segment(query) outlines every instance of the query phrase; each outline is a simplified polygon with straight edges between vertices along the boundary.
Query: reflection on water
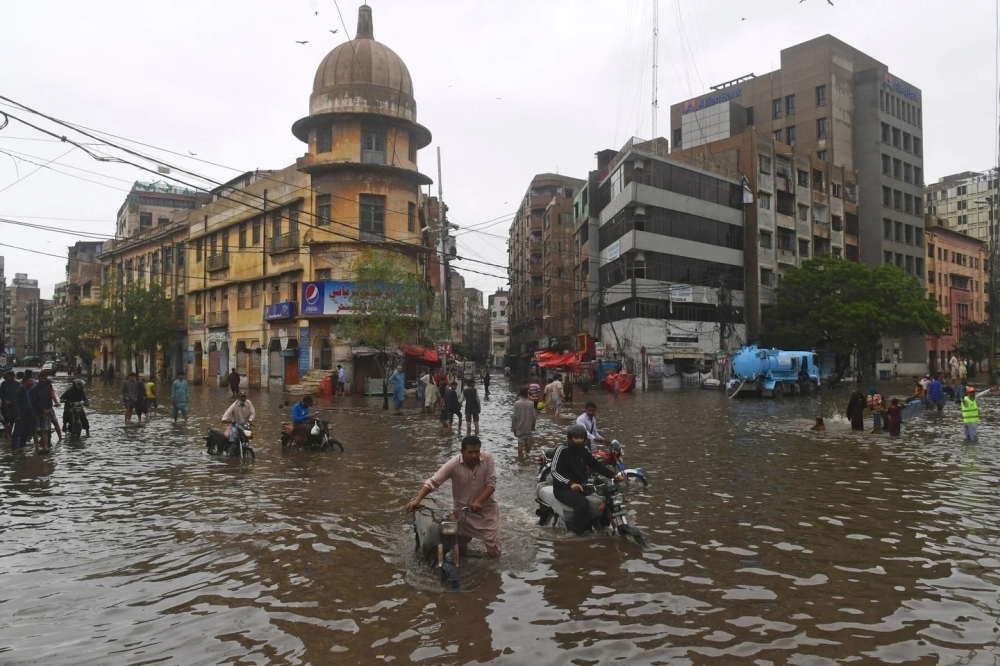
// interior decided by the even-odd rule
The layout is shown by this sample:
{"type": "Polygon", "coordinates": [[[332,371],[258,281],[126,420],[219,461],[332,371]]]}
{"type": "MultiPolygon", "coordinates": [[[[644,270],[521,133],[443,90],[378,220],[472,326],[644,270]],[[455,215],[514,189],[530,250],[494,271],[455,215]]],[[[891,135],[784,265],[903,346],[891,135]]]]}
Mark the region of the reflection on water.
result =
{"type": "MultiPolygon", "coordinates": [[[[347,452],[281,452],[278,440],[282,395],[254,395],[259,421],[255,463],[204,456],[204,432],[216,424],[229,399],[222,390],[193,388],[191,421],[174,424],[162,407],[148,424],[126,426],[118,408],[116,387],[98,387],[92,401],[92,436],[81,443],[62,442],[49,459],[0,448],[0,610],[0,664],[410,663],[693,663],[824,664],[850,660],[864,661],[993,664],[1000,604],[996,498],[1000,400],[984,398],[980,443],[963,445],[958,407],[907,422],[901,439],[852,432],[843,416],[846,392],[782,401],[732,400],[709,390],[597,398],[601,430],[626,444],[629,464],[644,467],[652,485],[631,490],[630,506],[651,541],[647,552],[618,537],[581,538],[535,524],[534,465],[518,463],[508,427],[512,393],[498,386],[482,415],[482,437],[497,459],[504,556],[497,561],[475,558],[464,561],[463,592],[447,593],[414,557],[410,518],[400,509],[428,475],[458,450],[459,437],[441,430],[435,415],[392,416],[362,398],[336,402],[330,415],[347,452]],[[826,418],[827,433],[808,432],[815,415],[826,418]]],[[[542,416],[537,439],[551,445],[562,440],[572,410],[562,421],[542,416]]]]}

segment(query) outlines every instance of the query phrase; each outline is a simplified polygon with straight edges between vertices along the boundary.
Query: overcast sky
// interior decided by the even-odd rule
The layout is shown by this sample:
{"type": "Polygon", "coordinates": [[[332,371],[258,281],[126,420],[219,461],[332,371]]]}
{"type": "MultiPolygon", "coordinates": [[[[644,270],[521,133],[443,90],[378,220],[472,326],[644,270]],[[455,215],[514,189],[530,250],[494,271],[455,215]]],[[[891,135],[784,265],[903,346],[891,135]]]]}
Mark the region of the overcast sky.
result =
{"type": "MultiPolygon", "coordinates": [[[[551,171],[584,178],[600,149],[620,147],[630,135],[651,135],[652,0],[372,0],[376,38],[396,51],[407,64],[413,80],[419,121],[433,132],[433,143],[420,153],[420,169],[436,179],[435,147],[442,149],[444,197],[454,222],[467,227],[505,216],[477,233],[460,233],[459,254],[506,266],[508,218],[535,173],[551,171]]],[[[232,170],[174,156],[164,158],[222,182],[253,168],[283,168],[306,150],[290,133],[291,123],[307,114],[313,76],[324,55],[346,37],[333,0],[176,0],[168,2],[38,0],[5,4],[0,29],[0,94],[59,118],[224,165],[232,170]]],[[[707,91],[709,86],[752,72],[761,74],[777,67],[780,49],[828,32],[887,64],[891,71],[923,90],[925,165],[928,183],[953,172],[986,169],[995,163],[995,9],[985,0],[951,3],[911,0],[803,0],[660,0],[659,135],[669,136],[669,105],[707,91]]],[[[50,166],[100,184],[41,169],[29,163],[0,154],[0,216],[78,231],[114,234],[114,219],[132,180],[153,178],[131,167],[96,162],[77,149],[50,166]]],[[[0,134],[0,149],[42,163],[62,155],[68,148],[13,120],[0,134]]],[[[44,298],[64,276],[65,260],[2,247],[8,281],[19,271],[39,280],[44,298]]],[[[75,237],[0,224],[0,242],[64,256],[75,237]]],[[[506,282],[504,269],[468,263],[468,267],[497,277],[466,274],[467,284],[491,293],[506,282]]],[[[356,30],[357,0],[338,0],[349,35],[356,30]]]]}

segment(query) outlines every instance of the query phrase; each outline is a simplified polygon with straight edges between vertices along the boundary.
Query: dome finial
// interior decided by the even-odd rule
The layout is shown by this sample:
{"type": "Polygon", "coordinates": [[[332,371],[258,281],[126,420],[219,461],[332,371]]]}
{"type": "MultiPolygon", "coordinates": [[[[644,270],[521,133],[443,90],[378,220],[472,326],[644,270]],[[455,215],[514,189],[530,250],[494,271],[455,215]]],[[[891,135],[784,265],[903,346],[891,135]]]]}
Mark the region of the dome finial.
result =
{"type": "Polygon", "coordinates": [[[374,39],[373,29],[372,8],[365,4],[359,7],[357,33],[354,39],[374,39]]]}

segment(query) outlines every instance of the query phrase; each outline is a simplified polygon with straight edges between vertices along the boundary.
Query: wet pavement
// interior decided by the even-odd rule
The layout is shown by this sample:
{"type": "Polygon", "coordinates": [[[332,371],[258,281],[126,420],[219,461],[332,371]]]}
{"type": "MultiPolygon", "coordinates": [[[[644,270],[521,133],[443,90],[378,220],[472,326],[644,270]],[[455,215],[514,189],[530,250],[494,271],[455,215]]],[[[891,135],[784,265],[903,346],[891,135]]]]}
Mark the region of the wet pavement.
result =
{"type": "Polygon", "coordinates": [[[163,406],[146,425],[124,425],[115,387],[91,387],[91,436],[78,443],[60,442],[48,458],[0,449],[0,664],[368,664],[385,662],[439,664],[671,664],[996,663],[1000,595],[997,480],[1000,475],[1000,398],[984,398],[979,444],[963,445],[958,407],[905,423],[901,439],[852,432],[842,416],[847,392],[776,401],[734,400],[707,390],[623,395],[581,394],[561,422],[541,416],[539,438],[555,445],[586,397],[597,398],[600,430],[625,444],[627,463],[645,469],[651,486],[630,489],[630,506],[651,545],[645,553],[619,537],[577,537],[535,524],[534,464],[519,464],[508,429],[512,392],[499,385],[484,406],[481,435],[497,462],[504,556],[466,561],[461,592],[446,592],[414,556],[410,517],[400,509],[439,465],[458,451],[459,438],[410,405],[402,418],[382,411],[380,400],[338,399],[329,415],[347,452],[281,452],[278,440],[283,395],[251,392],[259,415],[254,462],[206,457],[203,437],[229,404],[228,391],[192,386],[190,421],[174,424],[163,406]],[[827,433],[808,432],[814,416],[826,417],[827,433]]]}

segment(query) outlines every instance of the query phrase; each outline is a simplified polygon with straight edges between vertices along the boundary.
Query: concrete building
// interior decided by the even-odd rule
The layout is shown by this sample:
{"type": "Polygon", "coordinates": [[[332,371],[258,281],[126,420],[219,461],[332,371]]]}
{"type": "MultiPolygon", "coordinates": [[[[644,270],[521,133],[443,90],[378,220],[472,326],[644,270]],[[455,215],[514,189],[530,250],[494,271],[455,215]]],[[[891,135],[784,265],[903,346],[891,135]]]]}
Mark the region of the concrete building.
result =
{"type": "Polygon", "coordinates": [[[504,290],[497,290],[494,294],[488,295],[488,301],[490,341],[490,363],[495,368],[503,368],[506,364],[508,328],[507,330],[507,320],[508,292],[504,290]]]}
{"type": "Polygon", "coordinates": [[[447,283],[447,290],[450,310],[449,315],[451,326],[451,343],[465,346],[467,333],[466,318],[465,285],[464,276],[454,268],[450,268],[447,283]]]}
{"type": "Polygon", "coordinates": [[[609,149],[597,153],[598,170],[590,172],[586,181],[574,198],[573,207],[573,250],[574,256],[573,277],[575,293],[574,298],[574,330],[577,334],[585,333],[594,338],[598,335],[599,321],[598,315],[600,302],[599,255],[599,210],[592,204],[598,191],[599,173],[616,155],[617,151],[609,149]]]}
{"type": "Polygon", "coordinates": [[[68,249],[68,257],[66,269],[66,288],[67,306],[100,303],[102,272],[102,266],[99,258],[103,251],[104,242],[78,241],[68,249]]]}
{"type": "Polygon", "coordinates": [[[708,164],[696,166],[669,156],[665,139],[644,142],[633,138],[605,164],[600,164],[597,192],[590,192],[591,215],[598,211],[600,324],[599,337],[607,349],[636,363],[644,346],[649,356],[662,357],[666,375],[687,371],[693,365],[713,362],[719,349],[731,350],[746,339],[742,310],[744,303],[744,266],[743,187],[733,172],[708,164]]]}
{"type": "Polygon", "coordinates": [[[150,182],[136,181],[117,214],[116,239],[125,238],[169,224],[179,217],[207,201],[207,194],[162,181],[150,182]]]}
{"type": "Polygon", "coordinates": [[[489,320],[488,313],[483,304],[483,292],[478,289],[468,287],[464,288],[465,313],[465,343],[469,358],[481,364],[486,363],[489,356],[490,345],[489,340],[489,320]]]}
{"type": "Polygon", "coordinates": [[[26,273],[16,273],[10,285],[6,290],[5,317],[7,321],[6,328],[8,332],[8,353],[13,354],[20,360],[29,354],[28,325],[28,305],[41,299],[37,280],[28,278],[26,273]]]}
{"type": "Polygon", "coordinates": [[[947,220],[927,213],[925,217],[925,231],[927,255],[927,291],[930,298],[937,301],[939,311],[950,316],[951,328],[948,335],[926,338],[930,371],[949,371],[948,361],[955,347],[961,340],[960,326],[966,322],[987,322],[987,299],[989,251],[986,242],[974,236],[952,228],[947,220]]]}
{"type": "Polygon", "coordinates": [[[540,349],[557,348],[571,350],[574,346],[574,304],[573,201],[586,181],[550,173],[535,175],[524,195],[510,227],[508,245],[509,260],[508,273],[510,283],[508,316],[510,335],[510,354],[521,357],[540,349]]]}
{"type": "Polygon", "coordinates": [[[11,314],[7,302],[7,283],[4,271],[4,257],[0,256],[0,355],[8,354],[7,347],[11,346],[8,340],[8,336],[11,314]]]}
{"type": "Polygon", "coordinates": [[[54,338],[52,328],[53,301],[49,299],[37,299],[28,301],[25,306],[25,356],[37,356],[47,360],[54,355],[54,338]]]}
{"type": "Polygon", "coordinates": [[[1000,196],[997,171],[995,168],[980,172],[967,171],[942,177],[935,183],[927,185],[924,190],[925,208],[927,213],[947,222],[947,228],[960,232],[989,243],[989,227],[1000,204],[996,197],[1000,196]]]}
{"type": "MultiPolygon", "coordinates": [[[[713,87],[711,92],[671,106],[671,123],[674,150],[682,150],[732,137],[750,127],[810,157],[810,169],[806,171],[804,185],[816,189],[813,168],[827,163],[848,173],[857,173],[860,260],[871,267],[890,262],[925,280],[925,253],[923,247],[923,173],[922,92],[890,72],[889,67],[828,34],[780,51],[780,68],[761,76],[747,76],[713,87]]],[[[885,341],[902,375],[921,371],[926,363],[926,344],[922,335],[885,341]]],[[[826,179],[817,190],[828,200],[836,195],[833,181],[826,179]]]]}

